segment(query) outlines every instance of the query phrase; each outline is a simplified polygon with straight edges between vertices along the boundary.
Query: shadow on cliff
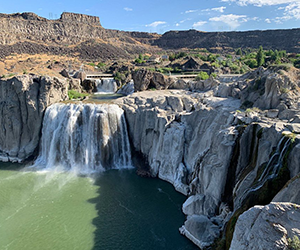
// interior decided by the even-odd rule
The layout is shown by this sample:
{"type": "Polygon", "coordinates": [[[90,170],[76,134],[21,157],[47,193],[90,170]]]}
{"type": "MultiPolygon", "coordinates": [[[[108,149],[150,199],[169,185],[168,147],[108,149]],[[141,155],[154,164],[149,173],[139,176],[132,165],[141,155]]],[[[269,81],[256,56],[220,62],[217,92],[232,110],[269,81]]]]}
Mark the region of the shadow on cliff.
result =
{"type": "Polygon", "coordinates": [[[94,204],[97,211],[97,215],[92,222],[95,227],[94,236],[94,245],[93,250],[106,249],[106,250],[113,249],[141,249],[145,250],[149,249],[198,249],[188,240],[179,234],[178,228],[183,224],[185,218],[181,211],[181,206],[185,199],[183,195],[177,193],[171,185],[158,179],[143,178],[135,175],[135,169],[129,170],[113,170],[107,171],[96,178],[94,185],[98,186],[97,196],[87,202],[94,204]]]}

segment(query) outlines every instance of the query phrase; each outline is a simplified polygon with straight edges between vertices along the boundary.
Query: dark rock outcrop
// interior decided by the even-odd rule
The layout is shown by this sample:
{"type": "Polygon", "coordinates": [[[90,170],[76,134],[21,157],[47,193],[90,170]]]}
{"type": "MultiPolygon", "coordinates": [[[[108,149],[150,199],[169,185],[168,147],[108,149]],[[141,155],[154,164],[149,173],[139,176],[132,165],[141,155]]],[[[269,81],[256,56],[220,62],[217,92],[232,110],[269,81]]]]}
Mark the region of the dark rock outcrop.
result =
{"type": "Polygon", "coordinates": [[[101,25],[98,17],[72,13],[63,13],[60,19],[54,20],[50,20],[40,17],[33,13],[18,13],[16,14],[0,14],[0,58],[15,53],[39,54],[46,53],[48,54],[78,56],[85,59],[89,59],[100,60],[123,58],[129,59],[131,54],[136,54],[148,51],[157,50],[153,47],[145,46],[145,44],[151,44],[158,34],[150,34],[143,32],[133,32],[133,33],[115,30],[104,29],[101,25]]]}
{"type": "Polygon", "coordinates": [[[44,112],[48,105],[57,102],[62,101],[67,99],[67,84],[64,80],[60,80],[56,78],[44,77],[33,75],[25,75],[7,79],[0,79],[0,122],[1,126],[0,133],[0,159],[3,161],[22,161],[32,155],[38,145],[44,112]]]}
{"type": "Polygon", "coordinates": [[[135,91],[143,91],[152,88],[154,88],[158,90],[167,89],[174,81],[172,78],[168,77],[163,74],[158,72],[154,72],[144,69],[139,69],[141,70],[134,71],[132,74],[132,78],[134,82],[134,87],[135,91]]]}
{"type": "Polygon", "coordinates": [[[65,22],[74,22],[83,23],[91,25],[96,25],[101,26],[99,17],[95,16],[93,16],[82,14],[73,13],[67,12],[63,12],[60,18],[60,20],[64,21],[65,22]]]}
{"type": "Polygon", "coordinates": [[[194,30],[182,31],[169,31],[162,35],[159,39],[155,40],[154,44],[162,48],[167,49],[196,48],[205,48],[214,51],[242,48],[258,48],[261,44],[264,49],[283,50],[290,52],[300,53],[298,44],[300,40],[300,29],[291,29],[287,30],[269,30],[261,31],[257,30],[253,31],[235,32],[203,32],[194,30]]]}

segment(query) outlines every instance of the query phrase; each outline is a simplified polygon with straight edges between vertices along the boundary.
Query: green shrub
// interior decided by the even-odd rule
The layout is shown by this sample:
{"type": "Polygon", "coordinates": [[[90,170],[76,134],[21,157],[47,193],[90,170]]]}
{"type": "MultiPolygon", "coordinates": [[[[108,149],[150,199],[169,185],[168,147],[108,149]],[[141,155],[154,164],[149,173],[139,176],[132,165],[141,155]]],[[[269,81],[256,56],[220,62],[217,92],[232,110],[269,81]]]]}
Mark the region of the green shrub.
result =
{"type": "Polygon", "coordinates": [[[173,72],[173,68],[169,67],[164,67],[162,68],[157,68],[156,71],[164,74],[169,74],[167,73],[173,72]]]}
{"type": "Polygon", "coordinates": [[[93,63],[89,63],[87,64],[94,67],[97,66],[93,63]]]}
{"type": "Polygon", "coordinates": [[[299,68],[300,68],[300,59],[298,59],[294,61],[294,67],[299,68]]]}
{"type": "Polygon", "coordinates": [[[205,80],[209,78],[209,75],[205,72],[201,72],[197,75],[196,79],[197,81],[201,80],[205,80]]]}
{"type": "Polygon", "coordinates": [[[249,59],[245,61],[245,64],[249,66],[251,69],[252,67],[252,69],[257,67],[258,66],[257,63],[256,59],[249,59]]]}
{"type": "Polygon", "coordinates": [[[69,100],[76,99],[80,99],[86,96],[88,96],[88,94],[84,93],[80,93],[75,90],[69,90],[68,93],[69,100]]]}
{"type": "Polygon", "coordinates": [[[293,250],[300,250],[300,241],[298,237],[296,236],[295,236],[291,239],[290,237],[288,240],[288,249],[293,250]]]}
{"type": "Polygon", "coordinates": [[[100,61],[97,65],[98,68],[103,68],[107,65],[105,63],[101,62],[100,61]]]}
{"type": "Polygon", "coordinates": [[[214,78],[217,78],[217,74],[215,73],[211,73],[210,76],[214,78]]]}
{"type": "Polygon", "coordinates": [[[126,78],[125,74],[118,72],[117,71],[114,77],[115,80],[117,81],[121,81],[126,79],[126,78]]]}
{"type": "Polygon", "coordinates": [[[263,48],[264,47],[260,46],[256,57],[257,63],[258,66],[262,66],[265,62],[265,55],[263,49],[263,48]]]}
{"type": "Polygon", "coordinates": [[[218,62],[214,62],[210,65],[216,68],[220,68],[220,64],[218,62]]]}
{"type": "Polygon", "coordinates": [[[247,114],[254,112],[258,113],[262,111],[258,108],[256,107],[252,107],[254,108],[247,108],[245,112],[247,114]]]}
{"type": "Polygon", "coordinates": [[[243,54],[241,48],[238,48],[236,51],[236,55],[242,56],[241,55],[243,54]]]}
{"type": "Polygon", "coordinates": [[[136,60],[135,58],[135,63],[140,64],[146,63],[145,62],[145,61],[139,58],[137,58],[136,60]]]}

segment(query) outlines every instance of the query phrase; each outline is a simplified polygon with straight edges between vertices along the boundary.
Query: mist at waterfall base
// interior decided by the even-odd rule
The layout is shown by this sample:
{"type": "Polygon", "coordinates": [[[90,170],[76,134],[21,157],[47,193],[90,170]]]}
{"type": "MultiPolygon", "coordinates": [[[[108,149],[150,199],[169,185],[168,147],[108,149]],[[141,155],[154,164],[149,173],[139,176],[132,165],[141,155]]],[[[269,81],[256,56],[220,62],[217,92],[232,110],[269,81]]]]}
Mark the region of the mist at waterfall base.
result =
{"type": "Polygon", "coordinates": [[[114,78],[103,78],[105,79],[97,80],[96,79],[96,84],[97,90],[96,94],[114,94],[117,90],[117,84],[114,78]]]}
{"type": "Polygon", "coordinates": [[[178,229],[183,223],[185,218],[181,211],[181,206],[185,199],[183,195],[177,193],[171,185],[158,179],[148,179],[137,176],[131,165],[130,151],[126,127],[122,110],[113,105],[65,105],[57,104],[47,109],[44,120],[40,154],[33,167],[23,169],[22,165],[6,163],[0,163],[0,249],[24,250],[41,249],[148,249],[198,249],[188,240],[179,234],[178,229]]]}

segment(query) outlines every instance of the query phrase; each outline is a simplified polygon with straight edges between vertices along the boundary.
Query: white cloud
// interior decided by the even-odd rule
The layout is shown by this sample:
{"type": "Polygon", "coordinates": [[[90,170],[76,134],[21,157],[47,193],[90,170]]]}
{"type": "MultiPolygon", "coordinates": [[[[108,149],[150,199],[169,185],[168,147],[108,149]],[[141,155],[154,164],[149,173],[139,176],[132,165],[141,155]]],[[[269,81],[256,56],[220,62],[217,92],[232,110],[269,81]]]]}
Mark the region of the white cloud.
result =
{"type": "Polygon", "coordinates": [[[199,22],[195,22],[193,25],[194,28],[198,28],[198,27],[202,26],[208,22],[206,21],[197,21],[199,22]]]}
{"type": "Polygon", "coordinates": [[[266,6],[270,6],[284,4],[288,4],[292,3],[299,2],[299,0],[221,0],[221,2],[234,2],[241,6],[254,5],[259,7],[266,6]]]}
{"type": "Polygon", "coordinates": [[[268,17],[267,19],[265,19],[266,24],[267,23],[271,23],[271,21],[268,17]]]}
{"type": "Polygon", "coordinates": [[[176,23],[176,27],[180,26],[180,24],[178,23],[176,23]]]}
{"type": "Polygon", "coordinates": [[[199,10],[188,10],[184,12],[186,13],[185,14],[197,12],[199,10]]]}
{"type": "Polygon", "coordinates": [[[238,15],[230,14],[228,15],[222,15],[218,17],[214,17],[209,19],[209,21],[218,22],[222,22],[226,24],[231,28],[229,29],[235,29],[241,25],[241,23],[247,22],[248,20],[247,16],[245,15],[238,15]]]}
{"type": "Polygon", "coordinates": [[[252,5],[259,7],[268,6],[285,5],[277,8],[277,10],[283,10],[283,16],[274,18],[275,19],[268,19],[270,22],[271,20],[277,23],[281,23],[284,21],[290,20],[291,19],[295,19],[300,20],[300,0],[221,0],[221,2],[230,2],[235,3],[241,6],[245,6],[252,5]]]}
{"type": "Polygon", "coordinates": [[[133,11],[133,9],[128,7],[124,7],[124,10],[127,11],[133,11]]]}
{"type": "Polygon", "coordinates": [[[223,13],[226,8],[225,6],[220,6],[222,7],[210,8],[201,10],[201,12],[208,12],[215,11],[223,13]]]}
{"type": "Polygon", "coordinates": [[[290,19],[294,18],[296,19],[300,19],[300,2],[296,2],[291,4],[290,4],[285,8],[284,13],[284,17],[288,18],[287,19],[287,20],[290,19]]]}
{"type": "Polygon", "coordinates": [[[166,24],[166,22],[162,21],[156,21],[152,23],[144,26],[148,27],[152,27],[155,28],[160,25],[166,24]]]}
{"type": "Polygon", "coordinates": [[[184,23],[184,22],[192,20],[191,18],[189,18],[179,21],[179,23],[184,23]]]}
{"type": "Polygon", "coordinates": [[[223,13],[226,8],[227,7],[222,6],[221,7],[213,8],[210,10],[215,11],[223,13]]]}

